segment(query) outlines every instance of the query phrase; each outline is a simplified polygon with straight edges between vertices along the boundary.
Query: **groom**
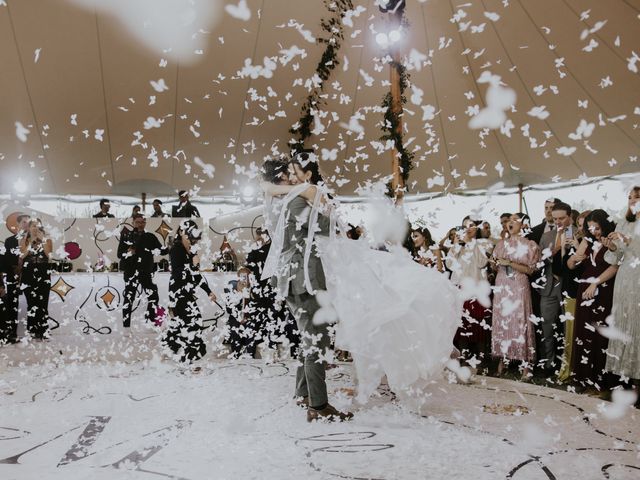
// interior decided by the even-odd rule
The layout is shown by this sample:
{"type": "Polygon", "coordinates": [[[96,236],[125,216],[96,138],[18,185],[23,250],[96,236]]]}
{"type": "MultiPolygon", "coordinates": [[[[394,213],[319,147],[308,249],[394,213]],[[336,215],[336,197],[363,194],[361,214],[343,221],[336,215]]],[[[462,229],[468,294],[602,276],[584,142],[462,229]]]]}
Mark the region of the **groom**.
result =
{"type": "MultiPolygon", "coordinates": [[[[287,303],[296,320],[301,339],[299,360],[303,363],[297,368],[295,393],[300,406],[308,406],[307,417],[308,422],[320,419],[331,421],[337,420],[341,421],[350,419],[353,414],[340,412],[328,403],[327,388],[325,377],[327,350],[331,349],[328,324],[314,325],[313,316],[320,308],[316,298],[316,291],[326,289],[324,272],[315,245],[308,262],[308,275],[310,280],[311,292],[305,287],[304,264],[304,254],[306,246],[311,209],[304,198],[297,196],[287,204],[285,233],[282,253],[286,258],[290,258],[288,271],[290,282],[287,303]]],[[[304,182],[315,183],[320,178],[317,161],[314,156],[305,151],[295,156],[289,166],[289,180],[292,185],[304,182]]],[[[329,218],[319,214],[316,235],[329,235],[329,218]]]]}

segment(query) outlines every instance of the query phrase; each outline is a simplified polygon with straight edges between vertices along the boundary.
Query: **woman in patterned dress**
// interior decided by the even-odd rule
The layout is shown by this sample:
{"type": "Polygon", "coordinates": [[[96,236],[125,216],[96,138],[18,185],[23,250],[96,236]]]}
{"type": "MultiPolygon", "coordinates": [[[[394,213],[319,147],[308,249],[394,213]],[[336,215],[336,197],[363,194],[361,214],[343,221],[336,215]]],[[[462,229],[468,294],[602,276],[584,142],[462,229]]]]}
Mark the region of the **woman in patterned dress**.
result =
{"type": "MultiPolygon", "coordinates": [[[[492,355],[507,360],[515,360],[523,362],[522,379],[529,379],[530,366],[535,360],[535,337],[534,326],[529,319],[532,314],[531,288],[528,276],[533,273],[540,258],[540,249],[536,243],[523,237],[523,224],[529,218],[520,212],[511,216],[507,225],[509,237],[499,241],[493,253],[492,264],[497,270],[493,302],[492,339],[492,355]]],[[[498,365],[498,375],[502,374],[506,362],[500,361],[498,365]]]]}
{"type": "Polygon", "coordinates": [[[637,387],[640,379],[640,300],[640,235],[638,230],[640,226],[640,186],[635,186],[628,195],[628,210],[624,220],[619,223],[616,229],[603,243],[609,250],[605,255],[605,260],[612,265],[619,265],[614,289],[612,314],[616,335],[610,335],[610,339],[605,369],[620,376],[632,379],[637,387]]]}

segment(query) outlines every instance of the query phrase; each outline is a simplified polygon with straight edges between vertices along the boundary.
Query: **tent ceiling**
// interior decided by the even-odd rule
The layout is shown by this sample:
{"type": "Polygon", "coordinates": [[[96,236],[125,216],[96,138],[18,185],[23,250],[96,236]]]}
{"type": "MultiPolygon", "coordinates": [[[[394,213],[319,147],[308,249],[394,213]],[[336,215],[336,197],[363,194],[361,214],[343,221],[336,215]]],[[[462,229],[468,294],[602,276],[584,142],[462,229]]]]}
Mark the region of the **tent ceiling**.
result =
{"type": "MultiPolygon", "coordinates": [[[[294,20],[318,36],[320,19],[328,14],[321,0],[247,0],[252,16],[246,22],[226,14],[219,3],[216,22],[203,34],[206,43],[193,62],[178,61],[142,45],[117,18],[102,11],[78,6],[79,0],[0,0],[0,166],[2,191],[8,191],[17,176],[28,179],[32,193],[135,194],[144,191],[161,194],[180,188],[199,188],[201,194],[227,194],[248,182],[247,170],[274,151],[286,152],[290,126],[297,120],[307,92],[303,82],[312,76],[323,48],[307,41],[292,24],[294,20]],[[295,45],[307,52],[285,65],[279,62],[272,78],[238,76],[247,58],[255,66],[295,45]],[[194,158],[215,166],[214,178],[209,178],[194,158]],[[16,121],[30,130],[24,142],[16,137],[16,121]],[[169,89],[158,94],[149,82],[163,79],[169,89]],[[162,122],[159,128],[144,129],[149,116],[162,122]]],[[[634,51],[640,56],[640,0],[470,0],[462,3],[446,0],[406,1],[410,28],[402,47],[404,55],[414,49],[429,56],[428,64],[410,72],[412,83],[424,92],[420,104],[406,104],[406,139],[415,150],[417,163],[410,179],[412,193],[464,188],[486,188],[500,181],[511,186],[637,171],[640,146],[640,76],[628,67],[634,51]],[[487,86],[476,81],[485,70],[501,76],[503,82],[517,93],[516,106],[507,114],[514,126],[509,136],[499,130],[483,132],[468,129],[468,107],[483,106],[487,86]],[[596,126],[590,138],[570,139],[582,118],[596,126]],[[534,118],[527,112],[542,104],[550,114],[546,119],[534,118]],[[423,121],[422,107],[432,105],[438,113],[433,120],[423,121]],[[606,20],[606,25],[581,40],[581,33],[606,20]],[[577,148],[569,157],[556,152],[562,146],[577,148]],[[462,10],[467,29],[451,19],[462,10]],[[486,11],[501,15],[496,22],[486,17],[486,11]],[[502,178],[496,164],[504,166],[502,178]],[[590,52],[585,46],[598,43],[590,52]],[[614,84],[604,86],[606,77],[614,84]]],[[[320,149],[339,149],[336,160],[322,160],[323,172],[338,182],[338,193],[352,195],[357,186],[390,173],[390,152],[378,154],[371,142],[379,139],[382,114],[373,110],[388,90],[388,66],[379,67],[380,49],[375,43],[373,30],[382,28],[384,20],[372,0],[353,1],[367,10],[354,19],[339,55],[341,63],[327,85],[326,132],[311,140],[320,149]],[[363,136],[343,128],[356,112],[362,115],[363,136]]]]}

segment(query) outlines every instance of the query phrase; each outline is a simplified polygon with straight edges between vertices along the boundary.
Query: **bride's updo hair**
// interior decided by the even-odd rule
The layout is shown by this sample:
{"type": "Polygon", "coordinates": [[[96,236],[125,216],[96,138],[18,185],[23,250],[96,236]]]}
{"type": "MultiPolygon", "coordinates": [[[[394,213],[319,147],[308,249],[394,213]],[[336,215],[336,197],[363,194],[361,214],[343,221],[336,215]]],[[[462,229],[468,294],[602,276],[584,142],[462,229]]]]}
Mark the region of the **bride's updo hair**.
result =
{"type": "Polygon", "coordinates": [[[304,174],[305,173],[310,171],[312,175],[310,179],[310,183],[317,185],[325,183],[323,178],[319,170],[319,164],[317,156],[314,154],[313,150],[305,149],[295,154],[290,162],[291,164],[298,165],[304,174]]]}
{"type": "Polygon", "coordinates": [[[285,161],[271,159],[264,162],[261,168],[261,172],[263,180],[270,183],[276,184],[280,184],[288,175],[288,165],[285,161]]]}

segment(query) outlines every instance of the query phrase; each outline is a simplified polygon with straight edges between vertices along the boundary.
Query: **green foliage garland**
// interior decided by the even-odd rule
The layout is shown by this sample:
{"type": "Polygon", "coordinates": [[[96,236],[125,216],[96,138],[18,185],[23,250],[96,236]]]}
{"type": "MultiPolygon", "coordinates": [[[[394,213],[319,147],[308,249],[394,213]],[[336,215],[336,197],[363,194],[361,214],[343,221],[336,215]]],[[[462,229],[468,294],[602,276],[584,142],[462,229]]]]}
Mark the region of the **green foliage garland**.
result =
{"type": "MultiPolygon", "coordinates": [[[[404,132],[398,128],[402,111],[398,113],[394,112],[392,106],[392,96],[390,91],[384,97],[381,105],[384,110],[384,120],[381,127],[383,134],[379,139],[384,142],[392,140],[400,158],[401,175],[404,183],[407,184],[410,170],[414,167],[413,163],[414,153],[406,149],[403,142],[403,138],[404,132]]],[[[400,82],[401,104],[402,108],[406,104],[406,100],[405,92],[409,84],[409,75],[404,65],[400,62],[391,61],[390,66],[398,71],[400,82]]]]}
{"type": "Polygon", "coordinates": [[[297,138],[293,138],[289,143],[294,151],[299,151],[303,149],[306,140],[310,137],[314,118],[313,114],[323,102],[320,96],[326,82],[330,77],[332,72],[340,63],[337,56],[344,38],[344,26],[342,20],[347,11],[353,10],[352,0],[324,0],[326,8],[333,16],[328,19],[322,19],[321,24],[322,29],[327,35],[322,38],[318,38],[317,43],[325,45],[325,49],[316,68],[316,73],[320,80],[319,84],[313,89],[307,98],[301,110],[301,119],[288,131],[297,138]]]}
{"type": "MultiPolygon", "coordinates": [[[[405,92],[409,86],[409,74],[403,63],[392,60],[390,63],[390,67],[397,70],[400,81],[400,89],[401,107],[400,112],[397,113],[392,110],[392,96],[390,92],[385,95],[381,105],[384,110],[384,120],[381,126],[383,134],[379,139],[382,141],[392,140],[395,148],[398,153],[402,179],[406,190],[408,185],[409,173],[414,167],[413,161],[414,157],[414,153],[406,149],[403,141],[404,131],[400,128],[398,128],[407,98],[406,100],[405,92]]],[[[401,24],[403,29],[408,31],[409,25],[403,10],[401,24]]],[[[395,196],[390,181],[387,193],[391,198],[395,196]]]]}

